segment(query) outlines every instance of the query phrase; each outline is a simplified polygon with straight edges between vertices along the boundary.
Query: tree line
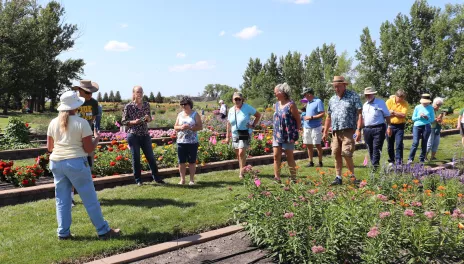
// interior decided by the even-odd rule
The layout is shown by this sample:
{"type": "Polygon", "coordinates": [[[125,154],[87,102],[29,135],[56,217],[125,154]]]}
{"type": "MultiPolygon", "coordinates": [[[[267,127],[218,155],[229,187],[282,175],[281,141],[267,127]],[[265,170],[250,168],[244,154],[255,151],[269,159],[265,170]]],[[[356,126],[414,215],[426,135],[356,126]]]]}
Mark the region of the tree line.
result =
{"type": "Polygon", "coordinates": [[[59,60],[58,56],[63,52],[72,48],[78,33],[77,25],[65,23],[63,19],[65,12],[64,8],[56,1],[52,1],[44,6],[38,5],[35,0],[11,0],[9,1],[0,1],[0,105],[5,115],[9,108],[20,108],[26,99],[29,103],[29,107],[34,111],[45,111],[45,101],[50,99],[50,110],[56,109],[57,99],[64,89],[71,86],[73,79],[78,79],[83,72],[84,60],[78,59],[59,60]]]}
{"type": "Polygon", "coordinates": [[[411,7],[409,15],[399,13],[393,21],[385,21],[380,28],[380,40],[378,45],[371,37],[369,28],[364,28],[360,38],[360,47],[355,52],[355,58],[359,64],[353,67],[354,59],[348,56],[346,51],[338,54],[334,44],[324,44],[303,57],[301,53],[289,51],[286,55],[278,58],[273,52],[264,64],[257,58],[250,58],[243,76],[243,82],[240,88],[244,95],[250,99],[263,98],[265,102],[270,103],[274,101],[274,88],[278,83],[287,82],[292,88],[292,94],[293,98],[299,98],[302,87],[310,87],[314,89],[317,96],[323,99],[328,99],[333,93],[330,83],[334,75],[341,75],[351,81],[353,89],[359,92],[366,87],[370,86],[376,88],[381,96],[387,97],[399,89],[405,90],[407,94],[407,100],[411,103],[418,103],[421,93],[429,93],[433,96],[449,96],[464,91],[464,79],[461,75],[464,71],[464,4],[448,4],[443,10],[429,5],[426,0],[416,0],[411,7]]]}

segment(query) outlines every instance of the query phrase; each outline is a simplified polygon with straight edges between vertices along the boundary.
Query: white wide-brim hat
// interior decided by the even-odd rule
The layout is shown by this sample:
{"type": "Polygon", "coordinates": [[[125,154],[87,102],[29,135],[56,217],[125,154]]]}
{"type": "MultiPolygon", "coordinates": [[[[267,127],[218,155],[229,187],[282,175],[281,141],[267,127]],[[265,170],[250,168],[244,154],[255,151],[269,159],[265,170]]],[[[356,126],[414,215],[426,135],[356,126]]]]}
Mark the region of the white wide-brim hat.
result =
{"type": "Polygon", "coordinates": [[[68,91],[64,93],[63,93],[60,98],[60,104],[58,108],[56,109],[59,111],[67,111],[76,109],[82,105],[85,101],[85,98],[81,97],[78,96],[76,92],[72,91],[68,91]]]}

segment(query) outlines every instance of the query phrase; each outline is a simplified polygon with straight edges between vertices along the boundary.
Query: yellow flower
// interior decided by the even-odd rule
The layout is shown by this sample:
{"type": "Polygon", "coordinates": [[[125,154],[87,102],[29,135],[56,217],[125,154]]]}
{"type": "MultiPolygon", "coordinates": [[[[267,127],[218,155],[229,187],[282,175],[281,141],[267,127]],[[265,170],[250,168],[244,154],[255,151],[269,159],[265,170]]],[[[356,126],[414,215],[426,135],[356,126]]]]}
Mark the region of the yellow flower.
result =
{"type": "Polygon", "coordinates": [[[443,186],[439,186],[437,189],[441,191],[446,189],[447,188],[443,186]]]}
{"type": "Polygon", "coordinates": [[[157,146],[157,144],[156,143],[152,143],[152,148],[156,148],[157,146]]]}
{"type": "Polygon", "coordinates": [[[458,223],[458,227],[461,231],[462,230],[464,229],[464,225],[462,223],[458,223]]]}

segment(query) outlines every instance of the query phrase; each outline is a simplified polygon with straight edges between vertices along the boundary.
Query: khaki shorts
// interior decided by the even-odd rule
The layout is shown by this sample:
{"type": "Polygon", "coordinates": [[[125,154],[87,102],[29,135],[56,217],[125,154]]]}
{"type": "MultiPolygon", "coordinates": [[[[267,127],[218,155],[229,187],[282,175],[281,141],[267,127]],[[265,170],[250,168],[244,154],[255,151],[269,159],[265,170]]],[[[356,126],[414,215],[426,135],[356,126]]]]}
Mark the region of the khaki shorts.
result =
{"type": "Polygon", "coordinates": [[[335,155],[340,155],[346,157],[352,157],[355,149],[355,140],[353,137],[355,130],[353,129],[346,129],[344,130],[334,131],[331,145],[332,151],[332,155],[337,156],[335,155]]]}

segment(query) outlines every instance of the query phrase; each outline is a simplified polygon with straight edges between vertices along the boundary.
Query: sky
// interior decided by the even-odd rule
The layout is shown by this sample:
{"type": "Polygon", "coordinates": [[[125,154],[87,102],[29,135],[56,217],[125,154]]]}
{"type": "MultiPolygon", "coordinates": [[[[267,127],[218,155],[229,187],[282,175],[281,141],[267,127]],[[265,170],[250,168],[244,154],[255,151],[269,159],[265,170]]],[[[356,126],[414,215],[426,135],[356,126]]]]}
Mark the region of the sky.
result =
{"type": "MultiPolygon", "coordinates": [[[[250,57],[260,58],[264,63],[273,51],[278,56],[284,55],[290,50],[309,55],[313,49],[324,44],[334,43],[339,54],[346,50],[353,58],[360,43],[359,38],[363,28],[368,26],[374,39],[378,39],[380,24],[387,20],[393,20],[398,13],[408,14],[413,0],[355,0],[349,1],[339,0],[125,0],[59,0],[66,12],[64,22],[76,24],[79,29],[75,46],[61,55],[60,59],[81,58],[86,62],[82,78],[98,82],[102,94],[111,90],[120,92],[123,99],[130,98],[133,86],[141,84],[146,94],[160,92],[164,96],[183,94],[195,96],[202,92],[206,84],[224,84],[238,88],[242,81],[242,77],[250,57]]],[[[448,3],[464,3],[464,0],[429,0],[430,5],[443,7],[448,3]]],[[[39,4],[47,4],[47,0],[39,0],[39,4]]]]}

